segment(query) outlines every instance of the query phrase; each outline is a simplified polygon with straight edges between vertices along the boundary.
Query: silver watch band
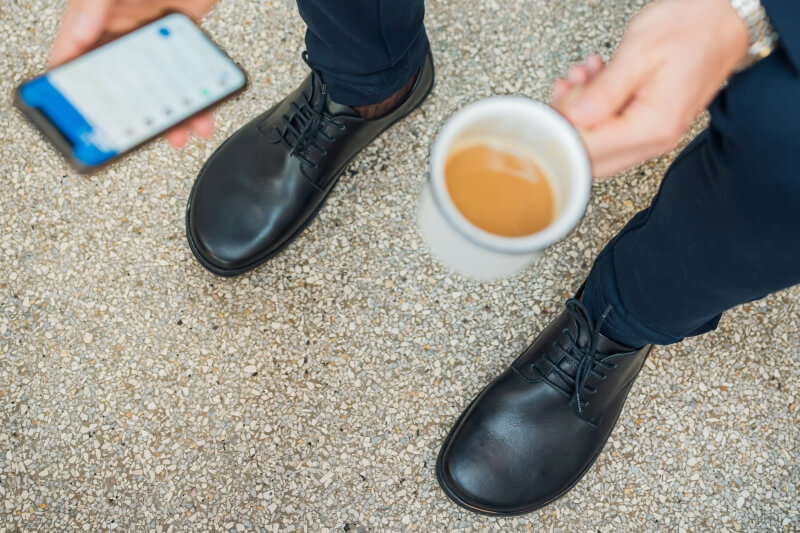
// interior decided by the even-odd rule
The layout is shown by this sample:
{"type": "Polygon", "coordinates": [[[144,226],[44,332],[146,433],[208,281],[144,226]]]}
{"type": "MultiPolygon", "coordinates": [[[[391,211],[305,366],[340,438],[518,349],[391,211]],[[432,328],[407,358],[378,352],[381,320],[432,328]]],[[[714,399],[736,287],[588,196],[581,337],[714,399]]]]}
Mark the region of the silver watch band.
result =
{"type": "Polygon", "coordinates": [[[730,0],[732,6],[747,25],[750,36],[750,46],[748,55],[737,68],[737,72],[743,70],[760,60],[768,56],[775,48],[778,37],[770,22],[766,12],[760,0],[730,0]]]}

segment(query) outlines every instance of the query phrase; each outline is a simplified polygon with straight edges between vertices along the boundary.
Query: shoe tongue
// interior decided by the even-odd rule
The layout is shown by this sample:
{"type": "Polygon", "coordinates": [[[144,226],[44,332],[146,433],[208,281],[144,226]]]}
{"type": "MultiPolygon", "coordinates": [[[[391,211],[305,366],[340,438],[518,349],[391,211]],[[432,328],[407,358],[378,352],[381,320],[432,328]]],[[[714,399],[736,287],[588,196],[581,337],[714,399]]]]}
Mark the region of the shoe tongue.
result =
{"type": "MultiPolygon", "coordinates": [[[[356,117],[360,117],[360,114],[354,109],[352,107],[337,103],[332,99],[329,93],[326,96],[326,102],[325,107],[328,113],[332,115],[343,115],[356,117]]],[[[312,92],[314,96],[315,103],[321,95],[321,79],[318,75],[314,75],[312,81],[312,92]]]]}
{"type": "MultiPolygon", "coordinates": [[[[616,342],[602,334],[598,334],[595,348],[596,354],[603,356],[608,356],[632,351],[632,349],[616,342]]],[[[578,334],[577,342],[579,349],[586,350],[592,340],[593,332],[584,327],[580,327],[575,319],[569,329],[572,335],[578,334]]],[[[559,368],[566,374],[570,376],[574,379],[576,375],[577,367],[578,362],[574,361],[569,357],[562,357],[558,364],[559,368]]],[[[549,369],[540,368],[541,371],[546,372],[549,380],[557,380],[563,388],[568,388],[572,385],[556,372],[549,369]]],[[[578,306],[579,312],[583,313],[583,309],[578,306]]]]}
{"type": "MultiPolygon", "coordinates": [[[[600,333],[597,338],[596,351],[601,354],[607,355],[631,351],[634,349],[619,343],[600,333]]],[[[593,332],[584,330],[582,327],[578,341],[581,346],[585,346],[590,343],[593,332]]]]}
{"type": "Polygon", "coordinates": [[[329,94],[328,96],[327,105],[328,111],[333,115],[343,115],[357,117],[361,118],[361,115],[354,109],[352,107],[337,103],[333,101],[329,94]]]}
{"type": "Polygon", "coordinates": [[[621,344],[607,337],[601,333],[598,337],[597,346],[597,351],[606,355],[624,352],[628,352],[635,349],[621,344]]]}

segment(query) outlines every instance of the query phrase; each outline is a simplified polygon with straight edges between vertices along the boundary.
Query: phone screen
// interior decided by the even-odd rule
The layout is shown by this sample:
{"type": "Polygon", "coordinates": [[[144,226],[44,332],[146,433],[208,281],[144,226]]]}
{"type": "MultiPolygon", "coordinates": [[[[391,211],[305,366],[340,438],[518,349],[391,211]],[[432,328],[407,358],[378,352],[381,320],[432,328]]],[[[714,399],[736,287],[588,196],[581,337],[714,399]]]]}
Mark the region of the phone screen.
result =
{"type": "Polygon", "coordinates": [[[145,140],[167,129],[245,86],[246,78],[241,69],[229,58],[186,16],[178,13],[165,16],[22,85],[19,95],[23,102],[43,113],[72,145],[74,157],[84,165],[94,166],[129,150],[145,140]]]}

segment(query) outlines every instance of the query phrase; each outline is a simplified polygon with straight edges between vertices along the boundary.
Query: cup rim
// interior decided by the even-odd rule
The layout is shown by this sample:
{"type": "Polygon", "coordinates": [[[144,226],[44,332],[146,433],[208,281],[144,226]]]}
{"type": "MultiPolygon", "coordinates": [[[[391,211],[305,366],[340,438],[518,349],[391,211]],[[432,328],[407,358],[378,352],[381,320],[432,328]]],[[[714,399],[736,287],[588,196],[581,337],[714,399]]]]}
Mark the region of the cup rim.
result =
{"type": "Polygon", "coordinates": [[[502,253],[530,253],[541,250],[563,238],[579,223],[588,205],[591,187],[591,173],[588,155],[578,132],[563,116],[547,105],[523,96],[493,96],[473,102],[457,112],[447,120],[434,141],[429,178],[434,198],[445,218],[462,236],[482,247],[502,253]],[[566,204],[559,215],[550,225],[536,233],[519,237],[506,237],[487,232],[466,219],[454,204],[447,189],[444,177],[444,168],[447,152],[458,134],[468,125],[484,117],[498,113],[519,116],[523,115],[529,120],[547,123],[555,138],[567,153],[568,159],[573,162],[575,168],[570,177],[573,193],[566,199],[566,204]]]}

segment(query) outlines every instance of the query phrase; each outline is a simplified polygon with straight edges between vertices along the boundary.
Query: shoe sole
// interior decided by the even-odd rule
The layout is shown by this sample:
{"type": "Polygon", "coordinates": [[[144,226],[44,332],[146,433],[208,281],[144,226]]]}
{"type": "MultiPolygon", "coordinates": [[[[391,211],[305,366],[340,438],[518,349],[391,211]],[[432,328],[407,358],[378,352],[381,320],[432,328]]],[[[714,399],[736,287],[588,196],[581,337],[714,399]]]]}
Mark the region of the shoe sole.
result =
{"type": "MultiPolygon", "coordinates": [[[[419,102],[406,113],[389,122],[385,127],[376,134],[372,141],[346,161],[335,175],[331,186],[318,205],[307,219],[287,240],[271,253],[248,265],[234,269],[224,269],[209,262],[200,254],[193,240],[189,226],[190,206],[192,202],[187,202],[185,221],[187,239],[194,256],[203,267],[214,274],[223,277],[233,277],[240,275],[256,268],[273,258],[286,249],[311,223],[325,204],[327,199],[338,183],[341,176],[351,164],[363,151],[368,146],[399,121],[408,117],[425,102],[435,86],[435,68],[430,85],[419,102]]],[[[193,197],[197,184],[197,180],[190,191],[189,199],[193,197]]]]}
{"type": "MultiPolygon", "coordinates": [[[[481,396],[491,383],[481,390],[473,399],[454,424],[442,445],[438,454],[436,464],[436,476],[439,485],[448,497],[459,506],[470,511],[487,516],[502,517],[518,516],[537,511],[553,503],[570,492],[591,468],[603,450],[607,441],[603,445],[593,457],[586,467],[566,489],[545,502],[518,511],[510,512],[495,511],[472,505],[463,500],[453,492],[444,480],[442,469],[443,456],[453,436],[456,429],[477,399],[481,396]]],[[[623,402],[624,404],[633,385],[634,378],[627,388],[623,402]]],[[[652,346],[642,361],[642,368],[652,350],[652,346]]],[[[622,411],[621,409],[614,422],[614,428],[622,411]]]]}

